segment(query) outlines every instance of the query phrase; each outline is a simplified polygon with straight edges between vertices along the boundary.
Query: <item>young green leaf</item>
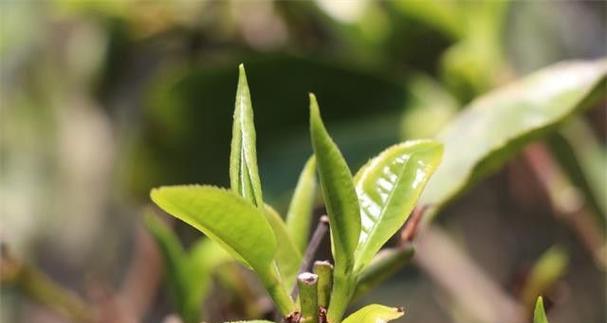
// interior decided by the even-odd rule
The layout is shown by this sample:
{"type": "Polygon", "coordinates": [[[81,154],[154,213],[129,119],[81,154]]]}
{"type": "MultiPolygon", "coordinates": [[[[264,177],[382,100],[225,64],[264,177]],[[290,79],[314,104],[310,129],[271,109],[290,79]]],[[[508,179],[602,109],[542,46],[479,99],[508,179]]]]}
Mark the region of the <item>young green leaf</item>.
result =
{"type": "Polygon", "coordinates": [[[296,246],[291,238],[286,226],[282,218],[273,208],[266,204],[266,217],[272,228],[278,242],[277,247],[277,251],[275,257],[279,271],[284,279],[288,284],[290,288],[295,282],[295,276],[296,276],[302,261],[302,254],[296,246]]]}
{"type": "Polygon", "coordinates": [[[442,156],[442,145],[436,141],[426,140],[417,140],[395,145],[385,150],[365,165],[355,177],[355,185],[361,209],[361,233],[355,255],[356,261],[355,272],[364,269],[379,250],[403,225],[415,206],[419,197],[431,175],[438,166],[442,156]]]}
{"type": "MultiPolygon", "coordinates": [[[[186,255],[180,242],[171,229],[156,216],[151,212],[147,212],[144,216],[146,227],[156,242],[163,258],[163,262],[165,266],[166,276],[169,288],[180,316],[184,322],[192,322],[188,319],[190,315],[194,316],[197,314],[188,314],[186,308],[187,298],[189,288],[185,261],[186,255]]],[[[196,320],[201,319],[199,314],[196,320]]]]}
{"type": "Polygon", "coordinates": [[[291,201],[287,215],[286,222],[288,232],[300,252],[304,252],[308,241],[312,216],[316,186],[316,163],[314,157],[311,157],[306,163],[301,173],[291,201]]]}
{"type": "Polygon", "coordinates": [[[162,187],[152,190],[151,195],[152,200],[161,208],[170,214],[191,225],[224,247],[232,254],[243,261],[259,273],[267,271],[272,263],[277,248],[277,244],[274,233],[263,212],[233,192],[210,186],[187,185],[189,186],[176,186],[162,187]]]}
{"type": "Polygon", "coordinates": [[[547,291],[551,287],[565,274],[569,263],[569,256],[566,250],[559,246],[553,246],[543,253],[531,269],[521,292],[521,296],[524,305],[528,308],[532,307],[536,297],[547,291]]]}
{"type": "Polygon", "coordinates": [[[201,312],[202,304],[209,291],[212,273],[217,266],[229,260],[230,256],[216,244],[208,239],[202,239],[194,245],[188,254],[184,251],[177,237],[169,227],[150,212],[145,215],[145,222],[148,229],[156,241],[163,257],[168,279],[168,284],[175,302],[179,315],[185,323],[193,323],[200,322],[202,314],[201,312]]]}
{"type": "Polygon", "coordinates": [[[244,67],[241,63],[239,67],[239,78],[235,102],[234,118],[230,159],[230,176],[231,188],[240,195],[251,202],[258,207],[263,208],[263,202],[261,185],[258,168],[256,152],[256,134],[254,126],[253,113],[249,89],[244,67]]]}
{"type": "Polygon", "coordinates": [[[537,299],[534,312],[534,323],[549,323],[546,315],[543,303],[543,299],[540,295],[537,299]]]}
{"type": "Polygon", "coordinates": [[[343,156],[325,128],[321,118],[317,101],[314,95],[310,93],[310,116],[311,138],[315,154],[322,191],[330,222],[331,239],[335,261],[335,272],[346,272],[351,270],[354,263],[354,252],[357,245],[361,227],[358,202],[352,179],[351,173],[343,156]]]}
{"type": "Polygon", "coordinates": [[[404,310],[401,308],[389,307],[381,305],[375,304],[371,304],[373,305],[368,305],[357,311],[346,318],[342,323],[383,323],[391,321],[399,318],[404,315],[404,310]]]}
{"type": "Polygon", "coordinates": [[[191,225],[225,248],[231,254],[256,272],[281,313],[286,315],[293,310],[294,304],[283,285],[274,259],[277,249],[277,243],[274,232],[266,217],[265,211],[254,206],[234,192],[210,186],[188,185],[190,186],[173,186],[157,188],[152,190],[151,197],[156,204],[168,213],[191,225]]]}
{"type": "Polygon", "coordinates": [[[191,248],[187,255],[186,261],[187,275],[186,274],[187,281],[188,295],[185,306],[185,313],[188,318],[185,323],[193,322],[194,323],[200,322],[200,311],[203,303],[210,291],[212,274],[217,270],[219,266],[233,259],[221,246],[209,239],[204,238],[196,242],[191,248]]]}
{"type": "Polygon", "coordinates": [[[524,145],[529,142],[554,129],[575,112],[587,107],[595,100],[606,96],[607,68],[607,59],[602,61],[561,63],[544,69],[508,86],[494,91],[474,101],[438,134],[438,140],[445,144],[444,158],[441,166],[430,181],[421,199],[422,203],[440,208],[480,178],[495,170],[524,145]]]}

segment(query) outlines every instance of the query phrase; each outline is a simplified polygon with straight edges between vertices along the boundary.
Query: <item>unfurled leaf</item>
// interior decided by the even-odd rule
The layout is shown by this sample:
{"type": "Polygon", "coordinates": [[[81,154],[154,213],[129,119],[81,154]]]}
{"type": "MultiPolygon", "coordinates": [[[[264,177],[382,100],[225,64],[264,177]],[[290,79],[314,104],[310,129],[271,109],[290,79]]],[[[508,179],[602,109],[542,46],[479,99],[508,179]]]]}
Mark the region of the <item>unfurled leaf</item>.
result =
{"type": "Polygon", "coordinates": [[[315,158],[311,157],[306,163],[301,173],[291,201],[287,215],[286,222],[288,232],[300,252],[304,252],[308,241],[311,221],[312,217],[316,187],[316,165],[315,158]]]}
{"type": "Polygon", "coordinates": [[[527,143],[552,130],[574,113],[588,106],[597,98],[605,97],[607,66],[607,61],[602,61],[561,63],[544,69],[508,86],[494,91],[474,101],[438,134],[437,139],[444,144],[445,149],[443,162],[429,183],[421,199],[422,203],[440,208],[480,178],[497,169],[511,156],[527,143]]]}
{"type": "Polygon", "coordinates": [[[373,305],[368,305],[357,311],[346,318],[342,323],[383,323],[391,321],[399,318],[404,315],[404,310],[401,308],[389,307],[381,305],[375,304],[371,304],[373,305]]]}
{"type": "Polygon", "coordinates": [[[361,227],[358,202],[352,179],[351,173],[343,156],[325,128],[320,115],[318,104],[314,95],[310,93],[310,117],[311,139],[314,149],[323,196],[330,222],[331,239],[336,273],[350,271],[354,263],[354,252],[357,245],[361,227]]]}
{"type": "Polygon", "coordinates": [[[266,204],[266,216],[268,221],[272,227],[278,243],[275,258],[280,273],[290,288],[295,282],[295,277],[301,264],[302,258],[302,254],[295,245],[289,234],[286,226],[281,216],[271,207],[266,204]]]}
{"type": "Polygon", "coordinates": [[[259,273],[267,272],[271,265],[277,248],[277,244],[274,233],[263,212],[241,197],[230,191],[210,186],[187,185],[189,186],[173,186],[163,187],[152,190],[151,195],[152,200],[163,210],[196,228],[213,240],[223,246],[229,252],[259,273]]]}
{"type": "Polygon", "coordinates": [[[546,315],[543,303],[543,299],[540,295],[537,299],[534,312],[534,323],[549,323],[546,315]]]}
{"type": "Polygon", "coordinates": [[[258,168],[256,150],[256,134],[254,125],[252,104],[244,66],[241,64],[239,67],[239,78],[235,103],[230,160],[230,176],[231,188],[240,195],[254,204],[259,207],[263,207],[263,203],[262,192],[258,168]]]}
{"type": "Polygon", "coordinates": [[[414,208],[421,193],[430,177],[439,164],[442,156],[442,146],[439,142],[428,140],[419,140],[407,142],[390,147],[366,164],[355,177],[355,186],[361,209],[361,233],[355,255],[356,261],[355,272],[364,269],[379,250],[402,226],[414,208]]]}

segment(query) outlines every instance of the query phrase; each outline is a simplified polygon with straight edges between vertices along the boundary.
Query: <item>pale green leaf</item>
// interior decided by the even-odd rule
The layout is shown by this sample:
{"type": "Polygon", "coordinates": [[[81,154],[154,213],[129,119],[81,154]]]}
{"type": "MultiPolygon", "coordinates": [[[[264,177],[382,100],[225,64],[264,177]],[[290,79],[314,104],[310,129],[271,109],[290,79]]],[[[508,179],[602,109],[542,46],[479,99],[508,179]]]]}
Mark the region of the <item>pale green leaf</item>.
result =
{"type": "Polygon", "coordinates": [[[295,282],[295,276],[296,276],[302,261],[302,254],[296,246],[290,236],[285,223],[282,218],[273,208],[266,204],[266,217],[272,228],[278,242],[277,247],[277,251],[275,255],[275,259],[280,273],[290,288],[295,282]]]}
{"type": "Polygon", "coordinates": [[[537,298],[537,299],[534,312],[534,323],[549,323],[546,315],[543,302],[543,298],[541,296],[537,298]]]}
{"type": "Polygon", "coordinates": [[[264,212],[234,193],[226,190],[210,186],[187,185],[163,187],[152,190],[151,197],[156,204],[168,213],[191,225],[227,249],[230,253],[243,261],[259,273],[267,272],[270,267],[277,249],[277,243],[272,228],[266,218],[264,212]]]}
{"type": "MultiPolygon", "coordinates": [[[[180,316],[187,323],[189,315],[197,315],[195,314],[187,314],[186,305],[189,290],[186,266],[186,254],[182,246],[177,237],[172,230],[155,215],[151,212],[145,213],[145,224],[155,241],[159,249],[162,256],[165,269],[168,286],[180,316]]],[[[197,319],[201,319],[199,313],[197,319]]]]}
{"type": "Polygon", "coordinates": [[[605,96],[605,87],[607,71],[607,61],[603,61],[561,63],[544,69],[509,85],[494,91],[474,101],[438,134],[438,140],[444,143],[445,150],[443,162],[429,183],[421,199],[422,203],[440,208],[481,177],[495,170],[525,144],[552,130],[574,113],[588,106],[595,99],[605,96]]]}
{"type": "Polygon", "coordinates": [[[313,210],[316,187],[316,163],[314,157],[311,157],[306,163],[301,173],[290,204],[286,220],[287,229],[295,244],[300,252],[304,252],[308,241],[313,210]]]}
{"type": "Polygon", "coordinates": [[[542,294],[555,284],[555,282],[565,274],[569,263],[569,255],[561,246],[553,246],[543,253],[531,269],[521,294],[524,304],[530,308],[532,307],[536,297],[542,294]]]}
{"type": "Polygon", "coordinates": [[[171,228],[150,212],[145,214],[145,220],[146,226],[156,241],[161,252],[167,275],[168,285],[180,316],[185,323],[193,323],[200,322],[202,305],[205,298],[208,295],[212,273],[217,266],[231,259],[229,255],[216,244],[208,239],[202,239],[193,246],[190,252],[184,252],[181,244],[171,228]]]}
{"type": "Polygon", "coordinates": [[[351,271],[354,263],[354,252],[357,245],[360,231],[360,218],[358,202],[352,179],[351,173],[343,156],[325,128],[320,115],[318,104],[314,95],[310,93],[310,117],[311,139],[314,149],[323,196],[330,222],[331,237],[336,274],[351,271]]]}
{"type": "Polygon", "coordinates": [[[391,321],[399,318],[404,315],[404,310],[401,308],[389,307],[381,305],[375,304],[371,304],[373,305],[368,305],[357,311],[346,318],[342,323],[383,323],[391,321]]]}
{"type": "Polygon", "coordinates": [[[254,204],[259,207],[263,207],[263,202],[261,185],[258,168],[256,150],[256,136],[251,99],[244,66],[241,64],[239,67],[239,78],[235,103],[230,160],[230,176],[231,188],[240,195],[254,204]]]}
{"type": "Polygon", "coordinates": [[[210,291],[212,274],[216,271],[219,266],[233,259],[221,246],[209,239],[204,238],[196,242],[189,251],[186,259],[188,296],[186,300],[185,311],[190,319],[183,321],[196,323],[200,321],[200,314],[194,314],[200,312],[203,303],[210,291]]]}
{"type": "Polygon", "coordinates": [[[439,164],[442,156],[442,145],[438,142],[430,140],[416,140],[395,145],[385,150],[363,167],[355,177],[355,186],[359,201],[361,218],[361,233],[355,255],[356,261],[355,272],[364,269],[381,248],[402,226],[414,208],[421,193],[430,177],[439,164]]]}

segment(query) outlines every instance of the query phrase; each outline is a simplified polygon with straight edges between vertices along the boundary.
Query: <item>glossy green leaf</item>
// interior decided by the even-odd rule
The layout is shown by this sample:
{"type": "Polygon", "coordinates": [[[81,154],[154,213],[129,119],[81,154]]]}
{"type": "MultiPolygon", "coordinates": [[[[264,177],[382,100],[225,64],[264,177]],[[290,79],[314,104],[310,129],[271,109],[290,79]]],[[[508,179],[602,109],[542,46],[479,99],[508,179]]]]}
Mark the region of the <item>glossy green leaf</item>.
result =
{"type": "Polygon", "coordinates": [[[552,130],[574,113],[588,106],[596,98],[604,97],[607,71],[607,60],[598,61],[562,63],[546,68],[505,87],[496,90],[474,101],[438,134],[437,139],[444,143],[445,150],[443,162],[429,183],[421,199],[422,203],[440,208],[480,178],[501,166],[505,160],[517,151],[525,144],[552,130]]]}
{"type": "Polygon", "coordinates": [[[286,225],[281,216],[270,206],[266,205],[266,216],[268,221],[272,227],[278,243],[275,258],[280,273],[290,288],[295,282],[295,276],[296,276],[302,261],[302,254],[296,246],[291,238],[286,225]]]}
{"type": "Polygon", "coordinates": [[[549,323],[546,315],[543,302],[543,298],[541,296],[537,298],[537,299],[534,312],[534,323],[549,323]]]}
{"type": "Polygon", "coordinates": [[[261,184],[258,169],[256,149],[256,138],[250,94],[244,67],[241,63],[239,67],[239,78],[235,103],[230,160],[230,176],[231,188],[236,192],[257,206],[262,207],[263,203],[261,184]]]}
{"type": "Polygon", "coordinates": [[[223,246],[232,254],[243,261],[259,273],[267,272],[272,262],[277,249],[277,243],[272,228],[268,222],[265,213],[234,193],[220,188],[209,186],[187,185],[162,187],[152,190],[151,195],[152,200],[162,209],[199,230],[210,238],[223,246]]]}
{"type": "Polygon", "coordinates": [[[355,272],[364,269],[381,248],[402,226],[416,205],[417,201],[430,177],[438,166],[442,157],[442,145],[438,142],[430,140],[416,140],[395,145],[387,149],[374,158],[363,167],[355,177],[355,186],[359,201],[361,218],[361,232],[358,245],[355,254],[356,261],[355,272]]]}
{"type": "Polygon", "coordinates": [[[346,318],[342,323],[383,323],[391,321],[399,318],[404,315],[404,310],[401,308],[389,307],[381,305],[375,304],[371,304],[373,305],[368,305],[357,311],[346,318]]]}
{"type": "Polygon", "coordinates": [[[351,173],[343,156],[325,128],[320,115],[318,104],[314,95],[310,93],[310,117],[311,139],[314,149],[323,196],[330,222],[331,239],[336,272],[346,272],[352,269],[354,262],[354,252],[358,242],[360,230],[360,218],[358,202],[352,179],[351,173]]]}
{"type": "Polygon", "coordinates": [[[288,232],[300,252],[304,252],[308,241],[313,210],[316,187],[316,163],[314,157],[311,157],[306,163],[301,173],[291,201],[287,215],[286,222],[288,232]]]}

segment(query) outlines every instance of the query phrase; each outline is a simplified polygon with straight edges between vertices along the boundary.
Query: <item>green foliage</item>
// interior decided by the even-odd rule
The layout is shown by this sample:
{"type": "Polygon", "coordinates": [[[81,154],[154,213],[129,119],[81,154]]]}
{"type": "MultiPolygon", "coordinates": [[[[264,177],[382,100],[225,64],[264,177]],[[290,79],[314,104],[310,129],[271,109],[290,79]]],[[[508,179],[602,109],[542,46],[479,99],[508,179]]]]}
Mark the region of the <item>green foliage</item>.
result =
{"type": "Polygon", "coordinates": [[[356,190],[361,208],[360,210],[362,226],[360,239],[355,253],[356,263],[355,271],[358,272],[364,269],[384,244],[399,230],[411,213],[428,180],[440,163],[442,156],[442,145],[435,141],[421,140],[419,141],[411,141],[393,146],[387,149],[366,164],[356,175],[355,180],[356,190]]]}
{"type": "Polygon", "coordinates": [[[421,200],[423,204],[431,205],[439,209],[480,178],[495,170],[510,156],[517,151],[525,144],[554,129],[575,112],[587,107],[599,95],[604,95],[607,70],[607,61],[562,63],[546,68],[510,85],[496,90],[474,101],[438,134],[437,139],[445,144],[445,150],[443,163],[431,180],[421,200]]]}
{"type": "Polygon", "coordinates": [[[315,153],[323,196],[330,222],[331,238],[335,262],[335,269],[336,273],[342,274],[351,272],[354,265],[354,252],[356,248],[361,230],[358,200],[354,187],[351,173],[345,160],[338,148],[328,133],[321,119],[319,108],[315,96],[310,93],[310,129],[311,139],[315,153]]]}
{"type": "Polygon", "coordinates": [[[184,251],[177,237],[170,228],[152,213],[146,213],[145,218],[145,223],[158,245],[164,260],[168,280],[168,284],[182,320],[186,323],[195,323],[201,320],[201,304],[208,293],[211,281],[212,273],[216,267],[230,259],[229,255],[210,240],[202,239],[195,244],[188,253],[184,251]]]}
{"type": "Polygon", "coordinates": [[[277,264],[280,272],[289,288],[295,283],[295,277],[300,266],[302,258],[302,254],[296,246],[293,241],[287,227],[282,218],[272,207],[266,205],[266,217],[273,230],[278,243],[275,258],[277,264]]]}
{"type": "Polygon", "coordinates": [[[547,292],[550,287],[560,278],[564,275],[567,269],[569,261],[569,255],[561,246],[553,246],[543,253],[531,269],[521,295],[524,304],[530,308],[531,308],[537,296],[547,292]]]}
{"type": "Polygon", "coordinates": [[[543,302],[543,298],[541,296],[537,298],[537,299],[534,312],[534,323],[549,323],[546,315],[543,302]]]}
{"type": "Polygon", "coordinates": [[[151,195],[152,200],[165,211],[196,228],[215,241],[223,246],[237,258],[242,260],[248,266],[259,272],[264,272],[268,271],[277,249],[277,243],[272,229],[266,218],[264,212],[255,207],[239,196],[229,191],[210,186],[187,185],[189,186],[177,186],[163,187],[152,190],[151,195]]]}
{"type": "Polygon", "coordinates": [[[260,178],[257,163],[256,142],[256,138],[250,94],[245,71],[242,63],[239,67],[239,78],[235,103],[234,117],[230,161],[230,176],[231,188],[236,192],[257,206],[263,208],[263,202],[260,178]]]}
{"type": "Polygon", "coordinates": [[[342,323],[383,323],[391,321],[399,318],[404,315],[404,310],[401,308],[388,307],[386,306],[375,304],[371,304],[373,305],[368,305],[357,311],[346,318],[342,323]]]}
{"type": "Polygon", "coordinates": [[[313,210],[316,187],[316,165],[314,157],[310,157],[306,163],[301,173],[290,204],[286,219],[287,228],[289,235],[296,245],[300,252],[304,252],[308,241],[313,210]]]}

